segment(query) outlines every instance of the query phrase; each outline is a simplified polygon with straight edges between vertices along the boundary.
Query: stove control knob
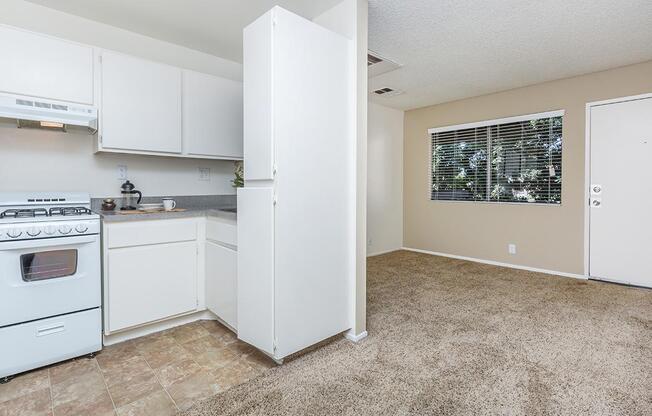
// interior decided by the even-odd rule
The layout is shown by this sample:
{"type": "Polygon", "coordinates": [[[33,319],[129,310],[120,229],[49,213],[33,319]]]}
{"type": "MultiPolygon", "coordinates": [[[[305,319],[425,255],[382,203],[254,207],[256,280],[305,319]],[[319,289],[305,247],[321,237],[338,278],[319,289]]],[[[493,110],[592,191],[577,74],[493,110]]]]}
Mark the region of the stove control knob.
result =
{"type": "Polygon", "coordinates": [[[7,233],[8,237],[13,238],[17,238],[21,236],[23,232],[18,229],[10,229],[12,230],[8,230],[7,233]]]}
{"type": "Polygon", "coordinates": [[[59,231],[60,233],[65,235],[69,234],[72,230],[72,228],[68,225],[63,225],[59,227],[59,231]]]}
{"type": "Polygon", "coordinates": [[[41,234],[41,230],[35,227],[33,227],[27,230],[27,234],[32,237],[35,237],[41,234]]]}
{"type": "Polygon", "coordinates": [[[47,225],[44,230],[45,234],[50,235],[52,235],[56,233],[57,229],[56,227],[52,225],[47,225]]]}
{"type": "Polygon", "coordinates": [[[88,226],[83,224],[80,224],[76,226],[75,229],[78,233],[83,233],[87,231],[88,230],[88,226]]]}

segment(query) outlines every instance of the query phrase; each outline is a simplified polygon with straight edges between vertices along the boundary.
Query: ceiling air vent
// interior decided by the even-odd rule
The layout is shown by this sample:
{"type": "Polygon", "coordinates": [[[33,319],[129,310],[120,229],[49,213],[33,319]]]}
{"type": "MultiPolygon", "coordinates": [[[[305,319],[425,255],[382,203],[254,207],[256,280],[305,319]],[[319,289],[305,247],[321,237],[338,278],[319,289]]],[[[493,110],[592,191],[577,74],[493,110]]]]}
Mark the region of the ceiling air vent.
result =
{"type": "Polygon", "coordinates": [[[374,91],[375,94],[382,95],[388,93],[395,91],[394,90],[390,88],[383,88],[374,91]]]}
{"type": "Polygon", "coordinates": [[[368,78],[372,78],[381,74],[392,71],[403,66],[373,51],[369,50],[367,55],[368,71],[368,78]]]}
{"type": "Polygon", "coordinates": [[[375,95],[379,95],[385,97],[391,97],[399,95],[405,93],[403,92],[405,91],[397,90],[387,87],[379,89],[373,91],[375,95]]]}
{"type": "Polygon", "coordinates": [[[374,55],[373,55],[370,53],[369,52],[367,56],[368,66],[370,66],[384,61],[383,60],[383,59],[374,55]]]}

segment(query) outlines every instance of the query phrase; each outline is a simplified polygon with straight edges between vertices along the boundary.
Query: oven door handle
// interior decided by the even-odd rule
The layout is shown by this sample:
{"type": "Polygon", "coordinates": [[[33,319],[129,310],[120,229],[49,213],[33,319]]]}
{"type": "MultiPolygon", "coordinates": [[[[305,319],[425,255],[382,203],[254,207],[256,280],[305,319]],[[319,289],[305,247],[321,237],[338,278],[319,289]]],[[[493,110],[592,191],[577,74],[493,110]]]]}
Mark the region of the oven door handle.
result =
{"type": "Polygon", "coordinates": [[[0,245],[0,251],[24,249],[27,248],[33,248],[52,247],[70,245],[79,245],[97,242],[98,237],[97,233],[92,235],[74,236],[67,237],[51,238],[44,239],[1,242],[0,245]]]}

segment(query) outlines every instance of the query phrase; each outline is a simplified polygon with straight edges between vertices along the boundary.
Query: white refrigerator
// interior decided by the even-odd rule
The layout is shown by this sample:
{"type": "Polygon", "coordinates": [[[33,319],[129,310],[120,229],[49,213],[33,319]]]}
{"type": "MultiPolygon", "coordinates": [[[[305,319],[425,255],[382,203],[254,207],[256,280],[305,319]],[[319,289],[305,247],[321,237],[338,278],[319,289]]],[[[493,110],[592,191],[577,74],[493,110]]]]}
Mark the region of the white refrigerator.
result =
{"type": "Polygon", "coordinates": [[[352,184],[355,179],[355,132],[352,125],[354,106],[350,63],[352,41],[279,7],[275,7],[244,29],[244,188],[238,189],[238,265],[237,318],[238,338],[256,347],[278,360],[351,328],[355,257],[355,190],[352,184]]]}

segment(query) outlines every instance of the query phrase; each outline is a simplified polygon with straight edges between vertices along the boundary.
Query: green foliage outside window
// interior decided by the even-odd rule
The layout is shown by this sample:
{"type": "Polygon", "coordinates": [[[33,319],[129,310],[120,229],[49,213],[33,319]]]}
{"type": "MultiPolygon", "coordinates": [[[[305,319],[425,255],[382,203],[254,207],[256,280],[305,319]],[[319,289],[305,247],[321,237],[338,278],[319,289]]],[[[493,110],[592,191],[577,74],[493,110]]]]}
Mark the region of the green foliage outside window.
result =
{"type": "Polygon", "coordinates": [[[562,117],[551,117],[475,128],[434,133],[432,137],[432,179],[431,200],[448,200],[561,204],[562,164],[562,117]]]}

